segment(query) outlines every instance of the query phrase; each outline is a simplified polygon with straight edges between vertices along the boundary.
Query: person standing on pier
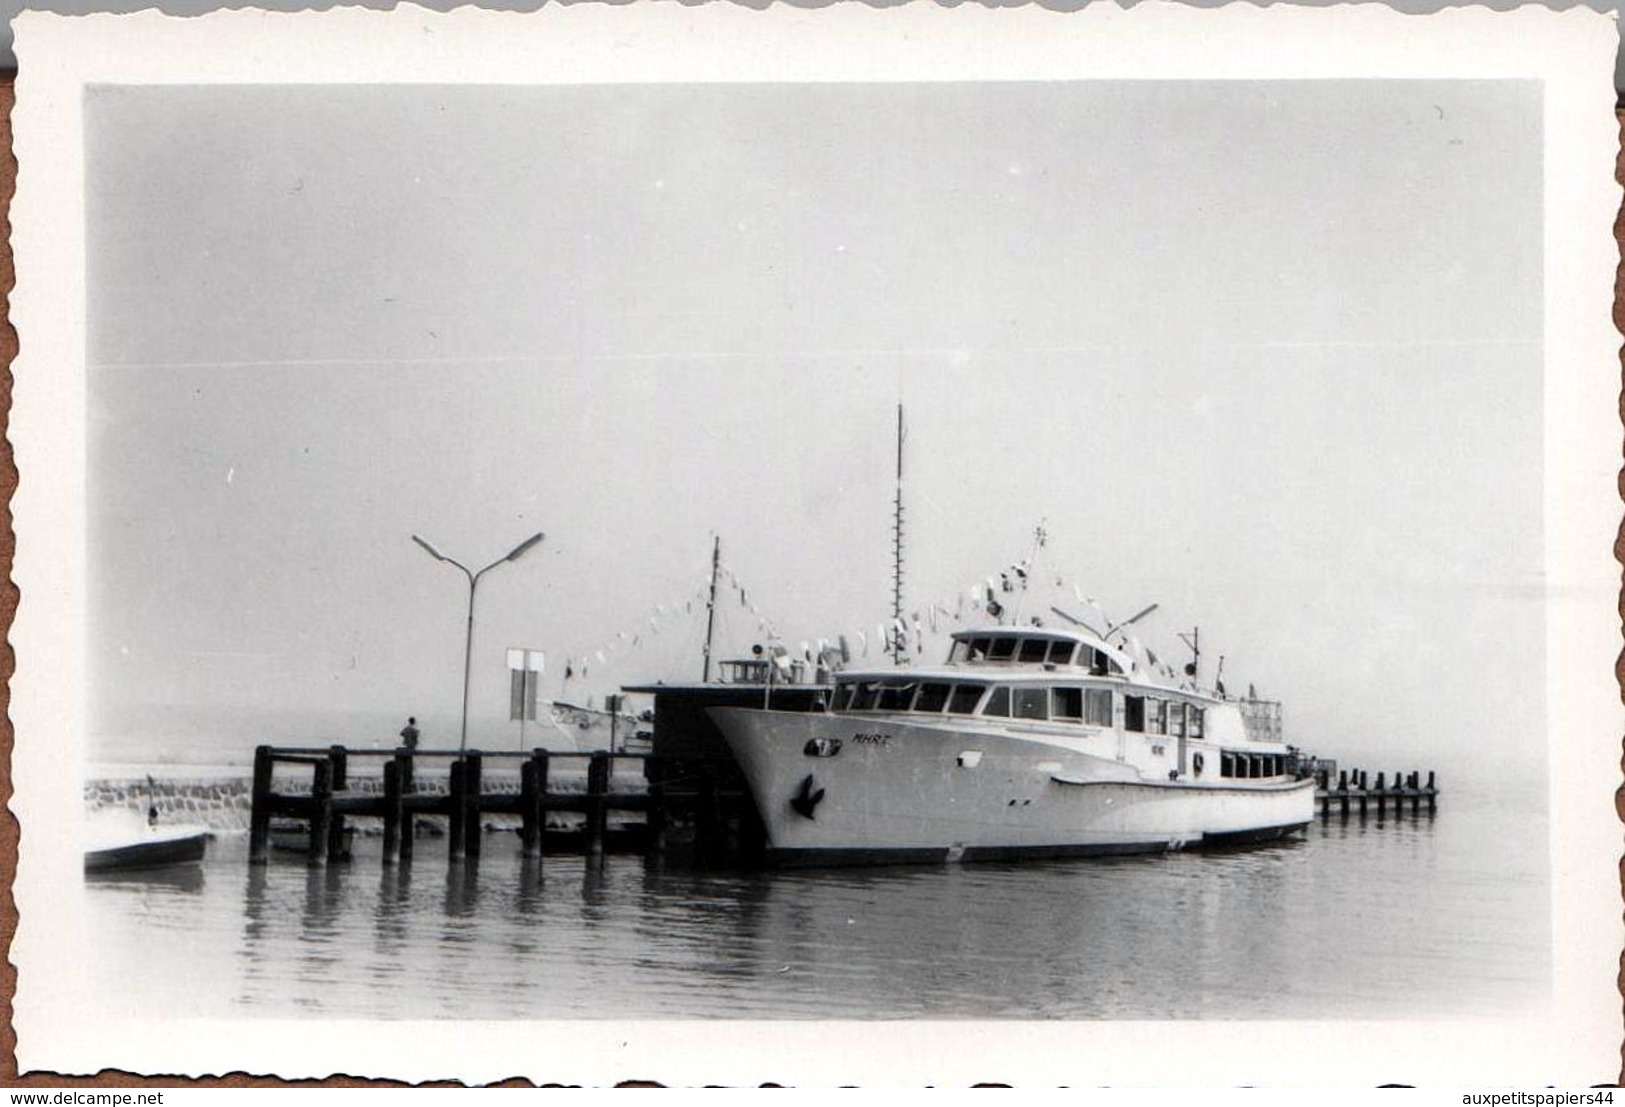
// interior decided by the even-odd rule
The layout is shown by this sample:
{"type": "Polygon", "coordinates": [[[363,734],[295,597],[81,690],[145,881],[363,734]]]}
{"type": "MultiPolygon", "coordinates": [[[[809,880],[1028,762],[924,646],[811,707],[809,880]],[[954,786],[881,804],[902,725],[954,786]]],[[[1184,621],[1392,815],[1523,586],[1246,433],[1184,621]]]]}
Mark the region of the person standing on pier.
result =
{"type": "Polygon", "coordinates": [[[404,747],[408,752],[416,751],[419,739],[419,732],[415,724],[415,717],[409,717],[407,725],[401,730],[400,735],[404,747]]]}

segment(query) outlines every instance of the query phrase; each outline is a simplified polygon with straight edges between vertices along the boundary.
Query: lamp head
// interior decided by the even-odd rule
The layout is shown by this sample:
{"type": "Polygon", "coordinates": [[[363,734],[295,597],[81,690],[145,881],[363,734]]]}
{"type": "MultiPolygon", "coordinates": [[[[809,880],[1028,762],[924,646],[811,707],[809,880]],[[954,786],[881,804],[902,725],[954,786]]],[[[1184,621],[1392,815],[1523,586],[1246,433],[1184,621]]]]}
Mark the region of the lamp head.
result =
{"type": "Polygon", "coordinates": [[[449,560],[446,556],[440,553],[433,545],[423,538],[413,533],[411,537],[414,542],[424,549],[432,556],[438,560],[443,561],[449,560]]]}
{"type": "Polygon", "coordinates": [[[538,532],[517,546],[506,556],[505,560],[512,562],[517,560],[534,546],[542,542],[545,536],[543,532],[538,532]]]}

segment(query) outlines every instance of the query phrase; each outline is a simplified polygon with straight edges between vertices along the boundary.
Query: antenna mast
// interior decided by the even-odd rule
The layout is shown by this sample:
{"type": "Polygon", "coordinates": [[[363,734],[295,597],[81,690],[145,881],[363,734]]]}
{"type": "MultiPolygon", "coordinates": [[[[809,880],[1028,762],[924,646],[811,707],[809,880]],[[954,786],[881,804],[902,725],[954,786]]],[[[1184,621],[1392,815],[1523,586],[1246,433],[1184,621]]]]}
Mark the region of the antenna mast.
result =
{"type": "Polygon", "coordinates": [[[902,652],[906,643],[906,633],[902,626],[903,549],[904,519],[903,510],[903,461],[904,429],[903,406],[900,402],[897,409],[896,489],[894,507],[893,624],[891,649],[894,665],[902,665],[902,652]]]}
{"type": "Polygon", "coordinates": [[[1194,685],[1199,679],[1201,657],[1200,640],[1200,628],[1196,626],[1190,634],[1180,633],[1179,636],[1193,652],[1193,661],[1186,666],[1185,674],[1191,678],[1194,685]]]}
{"type": "Polygon", "coordinates": [[[709,682],[716,603],[716,595],[720,556],[720,535],[714,537],[713,553],[707,609],[707,624],[703,655],[702,682],[709,682]]]}

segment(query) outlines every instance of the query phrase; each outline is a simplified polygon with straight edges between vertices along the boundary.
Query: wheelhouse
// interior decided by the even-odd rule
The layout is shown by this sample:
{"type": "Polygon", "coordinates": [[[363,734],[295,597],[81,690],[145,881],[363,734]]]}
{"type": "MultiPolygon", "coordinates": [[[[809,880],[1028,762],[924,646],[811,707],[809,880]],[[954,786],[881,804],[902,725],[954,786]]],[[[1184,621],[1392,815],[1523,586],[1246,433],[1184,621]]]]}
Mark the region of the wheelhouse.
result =
{"type": "Polygon", "coordinates": [[[1124,662],[1112,651],[1074,637],[1048,633],[982,631],[961,633],[955,636],[948,659],[950,665],[1011,665],[1049,668],[1078,667],[1098,676],[1124,676],[1124,662]]]}
{"type": "Polygon", "coordinates": [[[1006,682],[935,675],[899,675],[838,677],[832,709],[844,713],[900,713],[934,716],[973,716],[991,719],[1065,723],[1108,728],[1120,724],[1125,732],[1199,740],[1205,733],[1206,707],[1173,694],[1153,695],[1146,690],[1083,683],[1077,679],[1048,682],[1006,682]]]}

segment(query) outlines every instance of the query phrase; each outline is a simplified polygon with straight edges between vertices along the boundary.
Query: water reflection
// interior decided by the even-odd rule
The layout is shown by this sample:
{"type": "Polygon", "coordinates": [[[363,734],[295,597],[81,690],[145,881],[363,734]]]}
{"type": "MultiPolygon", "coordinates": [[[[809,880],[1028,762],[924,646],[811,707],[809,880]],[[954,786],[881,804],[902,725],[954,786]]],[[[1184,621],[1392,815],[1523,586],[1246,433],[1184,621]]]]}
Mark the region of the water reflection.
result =
{"type": "Polygon", "coordinates": [[[136,870],[107,870],[84,873],[86,885],[151,891],[160,894],[169,893],[195,896],[203,891],[205,878],[203,866],[199,864],[188,864],[136,870]]]}
{"type": "MultiPolygon", "coordinates": [[[[87,883],[97,923],[118,948],[139,948],[146,927],[218,966],[225,1001],[267,1015],[305,1012],[358,1017],[855,1018],[1387,1017],[1429,1011],[1500,1009],[1541,996],[1549,957],[1539,842],[1517,857],[1492,827],[1420,818],[1382,826],[1334,818],[1314,825],[1307,840],[1237,851],[1102,860],[783,872],[705,871],[630,856],[526,858],[511,839],[488,839],[484,856],[450,864],[441,845],[391,867],[363,840],[353,864],[248,866],[245,847],[210,860],[198,880],[87,883]]],[[[138,988],[140,971],[111,965],[138,988]]]]}

